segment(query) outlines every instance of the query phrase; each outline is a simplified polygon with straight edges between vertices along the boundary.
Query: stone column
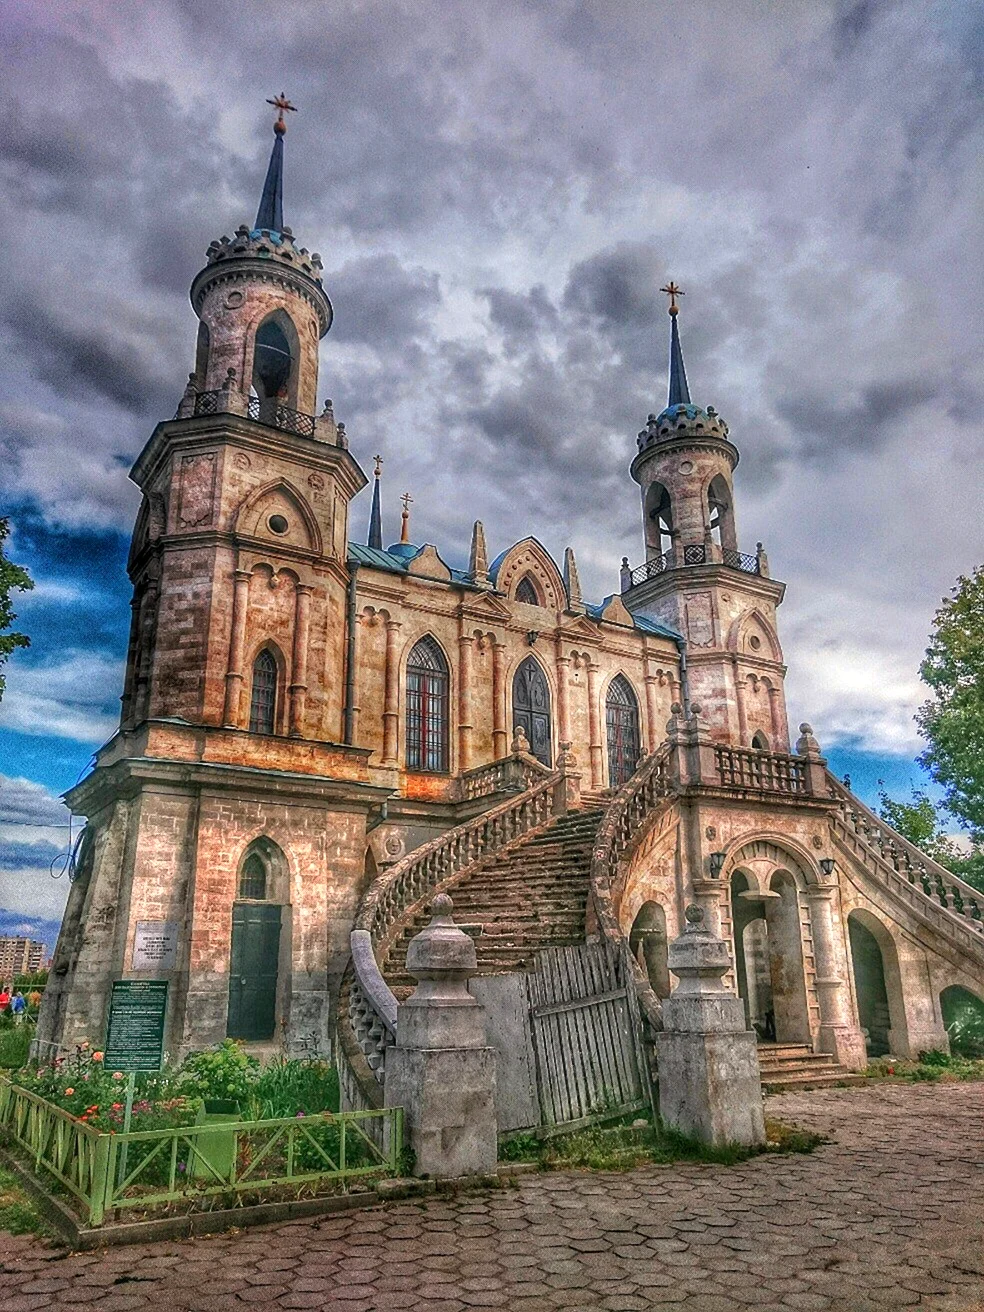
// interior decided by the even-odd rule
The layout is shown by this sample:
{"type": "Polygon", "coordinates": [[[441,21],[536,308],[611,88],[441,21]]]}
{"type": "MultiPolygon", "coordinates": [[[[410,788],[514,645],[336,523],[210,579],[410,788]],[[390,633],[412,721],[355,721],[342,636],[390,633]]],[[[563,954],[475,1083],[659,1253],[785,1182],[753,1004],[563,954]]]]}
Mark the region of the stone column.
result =
{"type": "Polygon", "coordinates": [[[772,734],[772,747],[774,751],[788,751],[788,741],[782,714],[780,688],[767,684],[771,728],[772,734]]]}
{"type": "Polygon", "coordinates": [[[295,617],[292,667],[293,679],[289,689],[290,699],[290,737],[302,737],[308,678],[308,653],[310,630],[310,600],[313,589],[310,585],[297,584],[295,591],[295,617]]]}
{"type": "Polygon", "coordinates": [[[600,789],[604,786],[603,765],[603,748],[601,739],[598,679],[599,666],[589,658],[587,665],[587,687],[589,718],[589,736],[590,776],[592,789],[600,789]]]}
{"type": "Polygon", "coordinates": [[[848,983],[841,973],[834,926],[833,905],[839,891],[834,884],[808,884],[804,891],[809,904],[816,971],[816,983],[820,1007],[819,1051],[832,1053],[840,1064],[851,1070],[863,1070],[867,1063],[865,1039],[860,1029],[854,1022],[853,1009],[848,983]]]}
{"type": "Polygon", "coordinates": [[[503,759],[508,753],[509,736],[507,731],[506,712],[506,700],[504,682],[505,644],[493,637],[492,642],[492,675],[493,719],[493,755],[496,760],[503,759]]]}
{"type": "Polygon", "coordinates": [[[660,1115],[665,1125],[716,1146],[731,1143],[754,1145],[765,1141],[761,1083],[755,1034],[746,1028],[743,1004],[738,996],[726,989],[721,979],[730,966],[729,945],[704,927],[702,909],[694,904],[686,908],[687,929],[668,949],[668,969],[680,979],[676,989],[662,1003],[664,1030],[655,1036],[658,1066],[660,1115]]]}
{"type": "Polygon", "coordinates": [[[415,1173],[440,1179],[492,1173],[497,1162],[496,1050],[487,1044],[485,1011],[467,989],[466,981],[477,972],[475,942],[452,923],[452,899],[441,893],[432,902],[433,921],[407,946],[407,972],[420,982],[412,995],[398,1006],[396,1044],[386,1059],[384,1105],[404,1107],[409,1141],[415,1155],[415,1173]]]}
{"type": "Polygon", "coordinates": [[[458,737],[459,741],[458,764],[458,772],[464,772],[472,767],[472,727],[471,710],[472,654],[474,642],[473,637],[461,633],[459,641],[458,737]]]}
{"type": "Polygon", "coordinates": [[[650,754],[656,750],[659,745],[658,733],[658,710],[657,693],[658,679],[656,675],[647,672],[644,677],[647,718],[647,749],[650,754]]]}
{"type": "Polygon", "coordinates": [[[383,716],[383,748],[381,765],[394,766],[398,764],[399,679],[398,656],[397,646],[400,627],[400,621],[386,618],[384,707],[383,716]]]}
{"type": "Polygon", "coordinates": [[[135,595],[131,600],[131,620],[129,633],[126,672],[124,691],[121,701],[121,726],[129,727],[134,706],[137,672],[137,664],[139,648],[139,618],[140,602],[135,595]]]}
{"type": "Polygon", "coordinates": [[[225,698],[223,721],[225,727],[235,728],[240,726],[240,713],[241,691],[244,679],[243,669],[250,572],[237,569],[234,573],[233,603],[228,670],[226,677],[225,698]]]}
{"type": "Polygon", "coordinates": [[[739,745],[744,748],[749,746],[747,727],[747,716],[745,702],[745,684],[740,674],[737,657],[732,657],[732,671],[735,690],[735,699],[738,718],[739,738],[739,745]]]}
{"type": "Polygon", "coordinates": [[[159,582],[153,578],[148,584],[143,597],[140,612],[140,625],[138,669],[134,702],[134,711],[133,720],[136,724],[147,718],[150,713],[151,676],[159,589],[159,582]]]}
{"type": "Polygon", "coordinates": [[[563,744],[571,740],[570,719],[569,678],[570,657],[562,654],[561,641],[558,637],[556,645],[557,709],[558,741],[563,751],[563,744]]]}

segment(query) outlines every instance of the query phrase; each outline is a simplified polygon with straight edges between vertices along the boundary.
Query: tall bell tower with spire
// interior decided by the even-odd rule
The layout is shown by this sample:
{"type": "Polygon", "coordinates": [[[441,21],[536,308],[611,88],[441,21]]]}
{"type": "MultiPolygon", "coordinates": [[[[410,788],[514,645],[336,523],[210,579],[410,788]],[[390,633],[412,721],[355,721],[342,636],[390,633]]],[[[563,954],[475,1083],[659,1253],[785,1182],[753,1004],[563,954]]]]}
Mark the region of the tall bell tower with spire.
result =
{"type": "Polygon", "coordinates": [[[691,400],[678,324],[682,291],[672,280],[662,290],[669,298],[670,336],[668,400],[663,411],[649,415],[629,471],[641,490],[646,561],[634,570],[623,560],[622,599],[629,610],[670,624],[685,636],[689,695],[699,705],[715,739],[738,746],[790,750],[783,683],[785,670],[775,622],[785,585],[769,577],[768,561],[760,542],[754,554],[740,551],[734,503],[733,474],[740,458],[725,421],[713,406],[702,407],[691,400]]]}

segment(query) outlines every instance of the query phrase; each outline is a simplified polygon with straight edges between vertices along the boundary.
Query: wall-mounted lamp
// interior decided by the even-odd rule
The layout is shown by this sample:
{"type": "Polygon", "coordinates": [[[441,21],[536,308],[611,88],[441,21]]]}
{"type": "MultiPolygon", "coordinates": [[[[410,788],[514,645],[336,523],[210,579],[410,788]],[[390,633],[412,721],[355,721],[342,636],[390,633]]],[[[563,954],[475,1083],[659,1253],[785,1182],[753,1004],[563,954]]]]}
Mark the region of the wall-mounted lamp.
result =
{"type": "Polygon", "coordinates": [[[726,853],[722,852],[712,852],[709,857],[709,865],[711,876],[715,878],[719,877],[724,865],[726,857],[726,853]]]}
{"type": "Polygon", "coordinates": [[[827,857],[829,858],[821,858],[819,861],[819,865],[822,872],[828,878],[832,875],[835,865],[835,859],[827,857]]]}
{"type": "Polygon", "coordinates": [[[527,632],[526,636],[529,645],[533,646],[536,642],[539,636],[539,631],[531,631],[533,630],[527,632]]]}

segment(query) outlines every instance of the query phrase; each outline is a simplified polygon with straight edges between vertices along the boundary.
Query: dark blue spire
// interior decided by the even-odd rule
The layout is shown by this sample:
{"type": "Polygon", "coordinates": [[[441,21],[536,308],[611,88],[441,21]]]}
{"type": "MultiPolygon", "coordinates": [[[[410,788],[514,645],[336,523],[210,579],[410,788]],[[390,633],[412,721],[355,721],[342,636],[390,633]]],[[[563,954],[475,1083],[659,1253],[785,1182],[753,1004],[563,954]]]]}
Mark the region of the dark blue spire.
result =
{"type": "Polygon", "coordinates": [[[670,309],[671,321],[671,331],[668,400],[668,406],[683,404],[690,404],[691,400],[678,329],[676,308],[670,309]]]}
{"type": "Polygon", "coordinates": [[[382,549],[383,545],[381,519],[380,488],[381,460],[377,456],[376,461],[375,477],[367,545],[373,548],[382,549]]]}
{"type": "Polygon", "coordinates": [[[275,128],[275,140],[270,159],[254,227],[280,233],[283,229],[283,138],[285,130],[279,120],[275,128]]]}

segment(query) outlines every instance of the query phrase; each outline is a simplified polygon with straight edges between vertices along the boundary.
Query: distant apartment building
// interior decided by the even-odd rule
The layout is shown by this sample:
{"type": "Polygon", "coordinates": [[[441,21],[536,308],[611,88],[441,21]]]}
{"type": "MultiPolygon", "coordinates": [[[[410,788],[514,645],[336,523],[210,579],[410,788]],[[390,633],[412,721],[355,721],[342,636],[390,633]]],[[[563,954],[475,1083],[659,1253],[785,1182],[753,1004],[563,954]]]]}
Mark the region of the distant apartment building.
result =
{"type": "Polygon", "coordinates": [[[0,937],[0,982],[10,982],[15,976],[37,972],[43,969],[45,957],[45,944],[25,937],[0,937]]]}

